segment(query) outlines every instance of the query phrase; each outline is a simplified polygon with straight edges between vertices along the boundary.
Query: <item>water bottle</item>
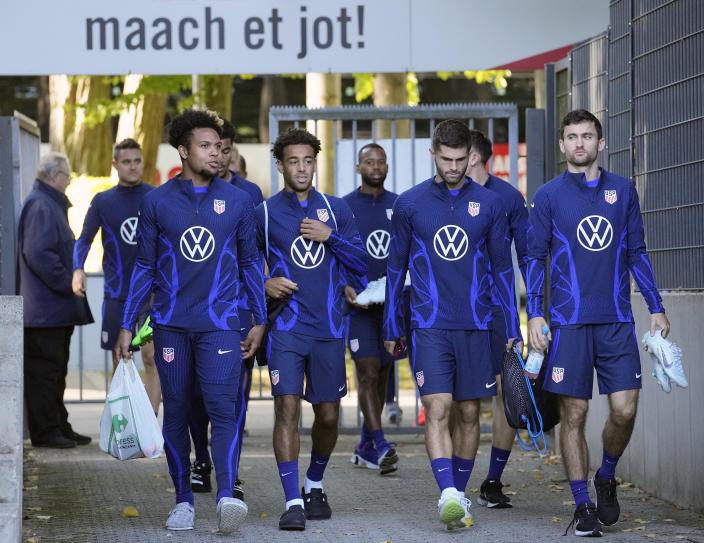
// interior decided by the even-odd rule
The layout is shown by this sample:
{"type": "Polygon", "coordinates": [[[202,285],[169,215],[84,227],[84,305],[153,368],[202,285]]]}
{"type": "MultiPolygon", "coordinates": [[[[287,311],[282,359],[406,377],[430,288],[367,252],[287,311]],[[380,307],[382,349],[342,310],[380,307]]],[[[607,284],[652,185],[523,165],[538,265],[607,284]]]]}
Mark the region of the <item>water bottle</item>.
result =
{"type": "MultiPolygon", "coordinates": [[[[525,366],[525,370],[524,372],[527,377],[531,379],[536,379],[538,376],[544,360],[544,351],[531,348],[528,355],[525,366]]],[[[547,344],[547,337],[549,330],[547,326],[543,326],[542,332],[547,344]]]]}

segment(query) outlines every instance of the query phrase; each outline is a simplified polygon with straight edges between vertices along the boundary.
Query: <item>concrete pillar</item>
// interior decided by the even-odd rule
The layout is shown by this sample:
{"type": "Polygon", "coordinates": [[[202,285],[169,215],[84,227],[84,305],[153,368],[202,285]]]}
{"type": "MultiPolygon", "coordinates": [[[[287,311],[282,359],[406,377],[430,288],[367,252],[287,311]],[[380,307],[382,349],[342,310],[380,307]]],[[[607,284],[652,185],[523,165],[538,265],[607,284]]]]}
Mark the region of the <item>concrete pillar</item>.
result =
{"type": "Polygon", "coordinates": [[[23,313],[22,297],[17,296],[0,296],[0,328],[2,335],[0,342],[0,398],[2,398],[2,409],[0,409],[0,542],[21,542],[22,524],[23,436],[23,313]]]}

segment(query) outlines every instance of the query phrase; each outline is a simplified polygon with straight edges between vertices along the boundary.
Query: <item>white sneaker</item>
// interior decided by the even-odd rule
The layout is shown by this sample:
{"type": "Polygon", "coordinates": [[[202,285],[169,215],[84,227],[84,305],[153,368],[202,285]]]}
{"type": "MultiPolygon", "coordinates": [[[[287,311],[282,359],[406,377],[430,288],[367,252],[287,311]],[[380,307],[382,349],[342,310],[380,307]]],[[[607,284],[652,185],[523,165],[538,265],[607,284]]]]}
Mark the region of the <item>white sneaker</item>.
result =
{"type": "Polygon", "coordinates": [[[642,342],[646,349],[651,355],[656,357],[658,361],[661,365],[666,375],[679,386],[683,388],[688,388],[688,382],[683,368],[681,348],[669,340],[662,338],[660,330],[657,330],[654,336],[651,336],[649,332],[646,332],[643,337],[642,342]]]}
{"type": "Polygon", "coordinates": [[[653,364],[653,368],[652,375],[657,381],[661,387],[664,392],[669,393],[671,392],[671,384],[670,379],[665,372],[657,357],[654,354],[650,353],[650,357],[653,364]]]}
{"type": "Polygon", "coordinates": [[[383,304],[385,300],[386,277],[381,277],[379,279],[369,282],[365,290],[358,294],[356,299],[356,303],[361,306],[366,307],[373,304],[383,304]]]}
{"type": "Polygon", "coordinates": [[[462,501],[463,497],[458,491],[450,492],[445,489],[438,502],[438,512],[440,520],[445,526],[447,530],[452,530],[459,525],[467,511],[462,501]]]}
{"type": "Polygon", "coordinates": [[[166,529],[176,531],[191,530],[194,528],[195,512],[194,506],[187,502],[180,502],[171,510],[167,518],[166,525],[166,529]]]}
{"type": "Polygon", "coordinates": [[[390,424],[400,425],[402,421],[403,411],[397,401],[392,402],[385,403],[386,415],[390,424]]]}
{"type": "Polygon", "coordinates": [[[470,511],[471,505],[472,503],[470,499],[465,497],[460,497],[460,503],[464,509],[464,513],[463,517],[459,520],[451,524],[446,525],[446,529],[449,531],[457,530],[472,527],[473,525],[473,517],[470,511]]]}
{"type": "Polygon", "coordinates": [[[218,522],[218,531],[222,533],[229,533],[237,530],[244,520],[248,512],[248,506],[240,499],[229,497],[223,497],[218,502],[216,511],[218,522]]]}

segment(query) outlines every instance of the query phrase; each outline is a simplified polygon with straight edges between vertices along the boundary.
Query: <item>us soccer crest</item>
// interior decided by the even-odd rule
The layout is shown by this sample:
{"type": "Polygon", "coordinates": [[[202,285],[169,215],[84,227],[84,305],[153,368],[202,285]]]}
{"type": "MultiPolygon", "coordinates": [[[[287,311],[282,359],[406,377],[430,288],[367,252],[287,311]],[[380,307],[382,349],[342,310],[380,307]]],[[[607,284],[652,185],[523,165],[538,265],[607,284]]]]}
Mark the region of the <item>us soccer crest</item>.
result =
{"type": "Polygon", "coordinates": [[[617,191],[615,190],[605,190],[604,193],[605,201],[608,203],[613,205],[617,200],[617,191]]]}
{"type": "Polygon", "coordinates": [[[327,222],[329,219],[329,214],[327,209],[317,209],[317,215],[319,220],[323,222],[327,222]]]}
{"type": "Polygon", "coordinates": [[[480,213],[480,203],[476,202],[469,202],[468,207],[468,212],[470,216],[475,217],[480,213]]]}
{"type": "Polygon", "coordinates": [[[418,371],[420,372],[416,372],[416,379],[419,389],[420,387],[421,389],[424,384],[424,375],[423,371],[418,371]]]}
{"type": "Polygon", "coordinates": [[[555,383],[559,383],[563,381],[564,377],[564,368],[558,367],[554,367],[552,371],[552,379],[555,383]]]}
{"type": "Polygon", "coordinates": [[[222,214],[225,210],[225,202],[226,201],[222,200],[215,199],[213,203],[214,211],[218,214],[222,214]]]}
{"type": "Polygon", "coordinates": [[[351,339],[350,342],[350,348],[352,352],[357,352],[359,349],[359,340],[357,339],[351,339]]]}
{"type": "Polygon", "coordinates": [[[164,347],[162,350],[162,356],[164,361],[168,363],[172,362],[174,359],[174,348],[168,348],[164,347]]]}
{"type": "Polygon", "coordinates": [[[271,381],[273,386],[277,385],[278,384],[280,379],[279,374],[279,370],[271,370],[270,373],[271,381]]]}
{"type": "Polygon", "coordinates": [[[386,215],[388,220],[392,220],[393,213],[393,209],[391,208],[387,208],[386,211],[386,215]]]}

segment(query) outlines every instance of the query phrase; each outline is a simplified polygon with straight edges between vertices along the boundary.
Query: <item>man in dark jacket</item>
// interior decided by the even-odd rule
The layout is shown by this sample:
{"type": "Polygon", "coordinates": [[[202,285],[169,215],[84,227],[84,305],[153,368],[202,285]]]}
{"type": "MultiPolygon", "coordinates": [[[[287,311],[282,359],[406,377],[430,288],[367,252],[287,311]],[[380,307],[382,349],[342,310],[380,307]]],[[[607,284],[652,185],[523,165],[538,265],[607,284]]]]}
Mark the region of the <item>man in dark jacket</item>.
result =
{"type": "Polygon", "coordinates": [[[69,356],[70,341],[75,325],[92,323],[93,319],[86,299],[74,295],[72,288],[72,257],[75,238],[69,226],[67,212],[71,204],[64,194],[70,182],[70,163],[65,155],[53,152],[42,157],[33,189],[23,205],[18,227],[19,265],[19,293],[24,297],[24,356],[25,388],[30,436],[34,447],[69,448],[90,443],[91,438],[75,433],[68,421],[68,414],[63,401],[69,356]]]}

